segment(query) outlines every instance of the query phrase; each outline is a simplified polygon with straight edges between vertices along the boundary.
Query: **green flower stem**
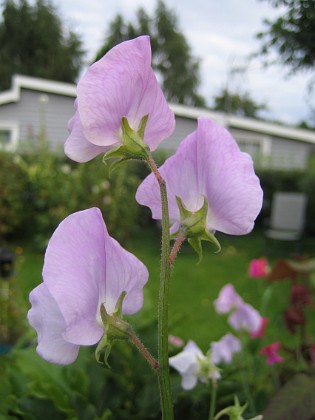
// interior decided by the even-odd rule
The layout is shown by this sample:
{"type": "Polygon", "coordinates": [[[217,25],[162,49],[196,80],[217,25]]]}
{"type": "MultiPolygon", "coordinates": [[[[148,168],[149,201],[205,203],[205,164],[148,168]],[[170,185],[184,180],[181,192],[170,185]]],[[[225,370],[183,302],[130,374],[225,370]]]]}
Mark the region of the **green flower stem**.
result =
{"type": "Polygon", "coordinates": [[[171,267],[173,265],[179,251],[181,246],[185,240],[186,239],[186,235],[184,231],[180,231],[175,241],[169,257],[171,267]]]}
{"type": "Polygon", "coordinates": [[[209,420],[214,420],[215,411],[216,405],[217,387],[217,385],[213,380],[211,388],[211,397],[209,413],[209,420]]]}
{"type": "Polygon", "coordinates": [[[160,274],[160,283],[158,309],[158,358],[159,368],[157,369],[161,403],[162,417],[163,420],[173,420],[173,408],[169,370],[168,351],[168,317],[169,295],[171,268],[170,259],[169,261],[170,251],[169,213],[168,208],[167,193],[165,181],[162,177],[155,162],[151,156],[148,156],[146,160],[150,168],[158,181],[160,188],[162,207],[162,242],[160,274]]]}
{"type": "Polygon", "coordinates": [[[159,365],[157,361],[146,348],[141,341],[134,331],[131,328],[128,332],[129,340],[138,350],[147,361],[149,363],[153,370],[157,370],[159,367],[159,365]]]}

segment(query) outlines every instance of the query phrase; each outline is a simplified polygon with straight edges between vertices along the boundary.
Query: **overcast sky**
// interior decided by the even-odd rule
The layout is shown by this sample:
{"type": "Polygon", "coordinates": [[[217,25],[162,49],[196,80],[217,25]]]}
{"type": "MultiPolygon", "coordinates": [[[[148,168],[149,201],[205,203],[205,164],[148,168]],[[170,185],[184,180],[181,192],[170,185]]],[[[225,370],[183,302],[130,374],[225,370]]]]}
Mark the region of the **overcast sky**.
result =
{"type": "MultiPolygon", "coordinates": [[[[311,112],[308,105],[307,86],[311,74],[301,74],[287,79],[287,71],[279,66],[273,66],[267,69],[263,68],[262,61],[257,59],[248,65],[246,59],[248,55],[258,50],[260,44],[254,35],[264,28],[263,21],[266,17],[273,19],[279,14],[279,10],[273,9],[267,1],[247,0],[165,0],[165,3],[175,11],[178,17],[180,28],[185,35],[195,57],[199,58],[201,63],[201,75],[202,81],[200,92],[206,99],[210,106],[213,102],[213,98],[225,86],[244,92],[249,92],[256,102],[265,102],[270,110],[264,116],[291,124],[308,119],[311,112]],[[230,74],[233,69],[245,66],[246,72],[230,74]]],[[[144,7],[149,14],[153,13],[156,4],[155,0],[52,0],[62,17],[64,23],[81,35],[85,46],[88,51],[87,59],[92,59],[105,37],[109,22],[119,13],[129,20],[134,19],[136,9],[140,6],[144,7]]]]}

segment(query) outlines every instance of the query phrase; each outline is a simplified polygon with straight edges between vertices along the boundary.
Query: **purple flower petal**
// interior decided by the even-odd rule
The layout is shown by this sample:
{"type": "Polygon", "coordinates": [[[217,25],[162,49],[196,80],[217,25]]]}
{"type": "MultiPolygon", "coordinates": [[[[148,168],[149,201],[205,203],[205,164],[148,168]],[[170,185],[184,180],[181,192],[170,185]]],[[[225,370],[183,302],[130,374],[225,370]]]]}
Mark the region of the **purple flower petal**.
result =
{"type": "Polygon", "coordinates": [[[30,300],[32,307],[28,313],[28,320],[31,326],[37,331],[38,341],[37,352],[41,357],[50,362],[58,364],[69,364],[75,361],[77,357],[79,349],[79,346],[68,342],[62,337],[67,327],[66,323],[56,302],[49,292],[45,284],[43,282],[30,293],[30,300]]]}
{"type": "Polygon", "coordinates": [[[262,322],[262,318],[258,311],[248,304],[244,303],[239,305],[237,309],[230,315],[228,321],[231,326],[236,330],[240,330],[244,329],[250,333],[255,333],[259,328],[262,322]]]}
{"type": "Polygon", "coordinates": [[[122,292],[127,292],[122,308],[123,313],[132,314],[141,308],[143,301],[142,289],[148,278],[148,272],[144,265],[134,256],[122,248],[117,241],[110,237],[105,226],[100,210],[96,207],[69,215],[58,227],[49,242],[45,256],[43,272],[44,283],[36,288],[31,294],[31,302],[33,306],[29,313],[29,319],[31,324],[38,332],[39,345],[38,350],[44,359],[58,363],[72,363],[74,351],[78,352],[78,345],[92,345],[99,341],[103,334],[104,330],[100,315],[100,307],[104,303],[107,313],[112,314],[115,309],[116,303],[122,292]],[[55,350],[55,356],[51,356],[48,349],[51,334],[57,343],[51,345],[55,350]],[[65,359],[63,348],[69,348],[69,362],[65,359]]]}
{"type": "Polygon", "coordinates": [[[223,361],[226,363],[231,363],[234,353],[241,351],[241,343],[239,339],[232,334],[229,333],[224,336],[217,342],[212,342],[211,346],[212,360],[213,364],[217,364],[223,361]]]}
{"type": "Polygon", "coordinates": [[[215,309],[217,313],[222,314],[227,313],[236,308],[237,308],[244,303],[242,299],[237,293],[234,288],[235,287],[231,284],[227,284],[220,290],[218,298],[214,301],[214,303],[215,309]]]}
{"type": "MultiPolygon", "coordinates": [[[[85,75],[80,81],[77,88],[78,118],[82,125],[82,137],[91,143],[98,146],[113,147],[116,143],[121,142],[121,117],[126,117],[134,130],[138,129],[139,124],[144,116],[149,115],[145,131],[144,140],[152,151],[156,149],[160,143],[172,133],[175,127],[174,114],[170,109],[158,84],[151,66],[151,55],[150,40],[148,36],[142,36],[132,40],[126,41],[114,47],[101,59],[90,67],[85,75]]],[[[66,151],[70,157],[75,157],[77,152],[74,148],[76,134],[71,132],[66,151]]],[[[79,157],[82,161],[90,160],[97,149],[87,149],[85,155],[82,148],[79,157]]]]}
{"type": "Polygon", "coordinates": [[[111,148],[107,146],[97,146],[89,142],[84,135],[83,130],[82,124],[80,120],[79,114],[76,110],[75,114],[69,122],[68,127],[69,132],[69,136],[65,144],[64,150],[66,155],[73,160],[81,163],[86,162],[92,159],[101,153],[105,153],[111,148]]]}
{"type": "MultiPolygon", "coordinates": [[[[211,231],[219,231],[230,234],[239,235],[249,233],[252,229],[256,218],[261,208],[263,195],[258,178],[254,172],[252,160],[248,154],[241,152],[237,144],[228,131],[216,123],[206,118],[199,118],[197,130],[184,139],[181,143],[176,153],[161,166],[160,171],[167,183],[170,219],[174,223],[179,221],[179,214],[175,197],[179,196],[187,209],[193,212],[200,209],[206,196],[208,202],[207,229],[211,231]]],[[[161,205],[158,184],[151,173],[139,187],[136,196],[138,202],[149,207],[152,212],[152,218],[161,219],[161,205]]]]}

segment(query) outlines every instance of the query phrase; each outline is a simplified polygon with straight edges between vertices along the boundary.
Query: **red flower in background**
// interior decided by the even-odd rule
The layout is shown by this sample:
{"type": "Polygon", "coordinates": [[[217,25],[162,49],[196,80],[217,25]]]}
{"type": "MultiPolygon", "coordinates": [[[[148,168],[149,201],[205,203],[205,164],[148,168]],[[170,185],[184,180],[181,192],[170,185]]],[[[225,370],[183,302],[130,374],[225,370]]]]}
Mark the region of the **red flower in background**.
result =
{"type": "Polygon", "coordinates": [[[279,342],[275,342],[262,348],[260,351],[261,354],[266,357],[266,363],[269,365],[273,365],[273,364],[282,362],[284,360],[282,356],[280,356],[277,352],[281,347],[281,343],[279,342]]]}
{"type": "Polygon", "coordinates": [[[254,278],[258,278],[265,277],[268,273],[268,266],[267,259],[263,257],[264,258],[254,259],[250,262],[249,269],[249,273],[250,277],[254,278]]]}
{"type": "Polygon", "coordinates": [[[266,327],[269,321],[268,318],[264,317],[262,317],[261,320],[261,324],[258,330],[250,333],[251,338],[255,339],[256,338],[262,338],[264,335],[266,327]]]}

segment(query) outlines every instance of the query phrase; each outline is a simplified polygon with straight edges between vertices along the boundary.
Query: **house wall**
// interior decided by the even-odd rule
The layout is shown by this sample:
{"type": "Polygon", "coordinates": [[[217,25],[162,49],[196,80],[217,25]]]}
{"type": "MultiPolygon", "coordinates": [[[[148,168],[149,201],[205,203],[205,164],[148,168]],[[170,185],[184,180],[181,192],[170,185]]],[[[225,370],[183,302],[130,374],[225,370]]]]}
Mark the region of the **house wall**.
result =
{"type": "Polygon", "coordinates": [[[197,126],[197,121],[194,119],[180,117],[176,117],[176,126],[174,131],[172,135],[167,139],[162,142],[160,147],[169,153],[175,152],[180,142],[189,134],[196,130],[197,126]]]}
{"type": "Polygon", "coordinates": [[[39,140],[39,138],[44,136],[48,141],[51,149],[61,149],[68,135],[67,126],[69,120],[74,113],[73,109],[74,97],[63,96],[26,89],[22,89],[21,94],[20,101],[8,104],[0,105],[0,127],[9,122],[18,126],[18,140],[17,149],[28,149],[34,147],[39,140]]]}
{"type": "MultiPolygon", "coordinates": [[[[14,146],[11,150],[30,150],[42,139],[46,139],[51,149],[56,150],[62,150],[64,143],[68,136],[67,125],[74,112],[74,97],[72,92],[65,94],[57,94],[22,88],[20,97],[18,102],[6,103],[0,106],[0,129],[9,129],[14,136],[14,146]]],[[[256,131],[237,128],[230,125],[229,130],[240,145],[241,149],[251,154],[256,164],[261,166],[286,169],[293,168],[306,169],[310,154],[315,152],[315,145],[302,141],[298,141],[256,131]]],[[[172,154],[184,138],[195,130],[197,126],[197,121],[195,117],[187,116],[176,115],[176,127],[174,133],[167,139],[161,143],[161,148],[172,154]]]]}

